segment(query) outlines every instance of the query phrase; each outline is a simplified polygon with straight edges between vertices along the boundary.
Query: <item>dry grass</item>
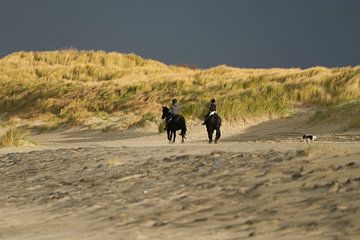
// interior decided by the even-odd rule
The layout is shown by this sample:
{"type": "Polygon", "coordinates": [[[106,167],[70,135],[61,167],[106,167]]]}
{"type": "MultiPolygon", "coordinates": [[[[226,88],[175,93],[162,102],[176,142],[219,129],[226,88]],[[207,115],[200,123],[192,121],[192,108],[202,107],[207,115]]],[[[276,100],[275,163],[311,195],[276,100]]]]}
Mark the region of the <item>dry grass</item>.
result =
{"type": "Polygon", "coordinates": [[[317,111],[309,120],[309,124],[316,124],[320,123],[329,122],[345,124],[345,129],[360,128],[360,100],[354,100],[343,103],[327,107],[323,110],[317,111]]]}
{"type": "Polygon", "coordinates": [[[350,129],[356,128],[360,128],[360,115],[358,115],[351,119],[349,126],[350,129]]]}
{"type": "MultiPolygon", "coordinates": [[[[161,114],[161,105],[168,104],[174,97],[178,98],[182,107],[182,113],[189,118],[202,118],[206,112],[207,104],[212,97],[217,98],[219,112],[225,120],[235,121],[246,118],[254,118],[266,116],[275,117],[287,115],[294,107],[314,105],[319,106],[333,106],[360,98],[360,66],[328,69],[330,68],[316,67],[302,70],[297,68],[287,69],[250,69],[234,68],[223,65],[208,69],[199,69],[180,66],[169,66],[153,60],[146,60],[134,54],[107,53],[102,51],[87,51],[68,50],[64,51],[40,52],[20,52],[12,54],[0,60],[0,114],[7,112],[8,119],[15,117],[35,119],[48,114],[60,119],[63,123],[79,125],[83,124],[85,119],[103,113],[108,115],[116,112],[124,114],[133,113],[139,117],[133,123],[138,121],[149,112],[161,114]]],[[[355,115],[353,126],[358,126],[355,115]]]]}
{"type": "Polygon", "coordinates": [[[34,144],[34,142],[28,139],[26,131],[24,128],[18,127],[20,128],[11,128],[8,130],[6,132],[1,138],[0,141],[0,147],[18,146],[22,146],[30,144],[34,144]]]}

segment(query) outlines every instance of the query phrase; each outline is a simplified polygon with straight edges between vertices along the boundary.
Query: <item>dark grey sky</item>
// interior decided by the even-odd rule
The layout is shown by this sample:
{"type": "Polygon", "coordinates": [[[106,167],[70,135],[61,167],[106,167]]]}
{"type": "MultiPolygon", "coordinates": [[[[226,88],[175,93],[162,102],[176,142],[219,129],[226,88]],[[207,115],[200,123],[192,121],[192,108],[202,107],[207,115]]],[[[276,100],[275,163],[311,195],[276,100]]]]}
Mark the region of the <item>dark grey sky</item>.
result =
{"type": "Polygon", "coordinates": [[[356,65],[360,64],[360,1],[356,0],[0,0],[0,56],[21,50],[53,50],[71,47],[79,49],[89,49],[110,51],[133,52],[147,58],[157,59],[168,64],[192,64],[202,67],[206,67],[224,64],[241,67],[307,67],[316,65],[335,66],[356,65]]]}

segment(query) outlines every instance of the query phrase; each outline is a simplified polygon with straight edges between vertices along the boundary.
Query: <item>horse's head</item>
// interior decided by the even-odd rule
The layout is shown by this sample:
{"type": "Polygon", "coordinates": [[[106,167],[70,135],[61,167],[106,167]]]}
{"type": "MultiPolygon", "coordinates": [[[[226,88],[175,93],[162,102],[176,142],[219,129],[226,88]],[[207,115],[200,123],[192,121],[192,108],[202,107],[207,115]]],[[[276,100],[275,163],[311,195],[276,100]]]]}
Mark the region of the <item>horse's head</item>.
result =
{"type": "Polygon", "coordinates": [[[162,113],[162,117],[160,118],[164,119],[169,115],[170,111],[168,107],[166,106],[161,107],[163,108],[162,113]]]}

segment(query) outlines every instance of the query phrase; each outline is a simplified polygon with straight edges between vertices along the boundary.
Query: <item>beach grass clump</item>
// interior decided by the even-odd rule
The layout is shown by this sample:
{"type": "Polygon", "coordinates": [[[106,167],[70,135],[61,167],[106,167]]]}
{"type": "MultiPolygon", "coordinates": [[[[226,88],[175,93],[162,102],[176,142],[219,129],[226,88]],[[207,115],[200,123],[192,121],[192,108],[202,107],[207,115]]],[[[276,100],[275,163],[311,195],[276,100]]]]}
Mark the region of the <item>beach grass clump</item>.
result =
{"type": "Polygon", "coordinates": [[[34,142],[28,138],[28,135],[25,128],[21,127],[16,127],[18,128],[12,128],[8,129],[4,135],[0,138],[0,146],[3,147],[15,146],[17,147],[26,145],[30,144],[34,144],[34,142]]]}
{"type": "Polygon", "coordinates": [[[162,133],[165,132],[165,125],[166,127],[165,121],[162,121],[158,123],[158,133],[162,133]]]}
{"type": "Polygon", "coordinates": [[[360,113],[359,115],[352,118],[351,119],[349,126],[350,129],[354,129],[356,128],[360,129],[360,113]]]}

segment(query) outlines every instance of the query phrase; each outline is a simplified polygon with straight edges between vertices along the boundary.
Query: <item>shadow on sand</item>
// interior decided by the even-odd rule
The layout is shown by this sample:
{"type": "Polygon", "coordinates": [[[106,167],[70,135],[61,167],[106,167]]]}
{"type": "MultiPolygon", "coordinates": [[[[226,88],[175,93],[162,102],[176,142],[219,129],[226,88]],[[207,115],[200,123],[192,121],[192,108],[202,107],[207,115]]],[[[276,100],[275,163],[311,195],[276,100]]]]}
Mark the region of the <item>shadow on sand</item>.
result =
{"type": "Polygon", "coordinates": [[[274,119],[263,122],[253,126],[248,127],[243,133],[224,138],[224,141],[282,141],[286,140],[297,141],[301,141],[302,134],[314,131],[314,128],[307,123],[308,120],[311,114],[307,113],[300,112],[291,116],[278,119],[274,119]]]}
{"type": "MultiPolygon", "coordinates": [[[[59,135],[51,142],[58,143],[77,143],[94,142],[113,141],[131,139],[144,137],[153,136],[157,135],[159,133],[153,132],[140,131],[136,129],[118,130],[108,131],[110,132],[104,132],[100,130],[78,129],[71,128],[67,129],[59,129],[51,132],[50,135],[59,135]]],[[[47,134],[40,134],[46,137],[47,134]]]]}

